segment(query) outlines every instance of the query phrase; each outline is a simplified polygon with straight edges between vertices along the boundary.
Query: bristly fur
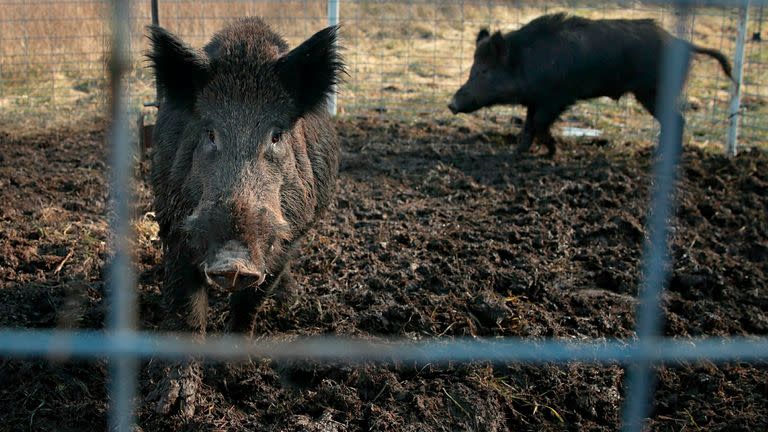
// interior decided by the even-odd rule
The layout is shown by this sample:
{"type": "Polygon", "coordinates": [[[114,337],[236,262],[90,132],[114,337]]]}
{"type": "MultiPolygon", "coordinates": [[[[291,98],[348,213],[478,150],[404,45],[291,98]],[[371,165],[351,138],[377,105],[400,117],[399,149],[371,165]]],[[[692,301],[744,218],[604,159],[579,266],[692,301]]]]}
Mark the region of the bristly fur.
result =
{"type": "MultiPolygon", "coordinates": [[[[215,34],[203,50],[195,50],[161,27],[150,27],[151,51],[148,56],[156,73],[162,99],[154,132],[155,145],[152,164],[152,184],[155,196],[154,205],[165,251],[166,279],[163,288],[169,313],[169,328],[204,332],[207,312],[207,285],[206,266],[229,241],[239,242],[249,253],[251,261],[267,275],[259,293],[283,290],[295,284],[288,265],[302,238],[329,205],[335,190],[339,153],[339,142],[328,113],[320,108],[345,68],[336,46],[337,26],[322,30],[291,52],[286,42],[260,18],[250,17],[234,21],[215,34]]],[[[257,290],[247,290],[232,296],[232,330],[242,331],[252,320],[257,301],[257,290]]]]}
{"type": "Polygon", "coordinates": [[[324,107],[326,98],[333,92],[336,85],[340,83],[340,76],[346,72],[337,44],[337,33],[340,26],[331,26],[319,32],[276,62],[275,67],[284,88],[288,89],[290,94],[300,111],[311,111],[317,108],[324,107]]]}
{"type": "MultiPolygon", "coordinates": [[[[497,31],[493,33],[483,29],[478,33],[474,59],[469,79],[455,94],[449,106],[453,113],[469,113],[488,106],[508,104],[526,106],[528,110],[518,150],[522,153],[528,151],[535,138],[546,145],[551,156],[555,154],[555,141],[550,132],[550,126],[566,110],[577,101],[606,96],[617,100],[627,93],[631,93],[650,114],[657,116],[657,96],[663,51],[678,39],[666,31],[652,19],[604,19],[596,20],[559,13],[539,17],[517,30],[506,34],[497,31]]],[[[686,75],[692,53],[709,55],[718,61],[726,75],[731,76],[731,67],[727,58],[717,50],[697,46],[681,40],[688,48],[684,60],[686,75]]],[[[682,112],[675,114],[683,124],[682,112]]],[[[676,98],[682,88],[676,88],[676,98]]]]}
{"type": "Polygon", "coordinates": [[[188,102],[194,93],[205,85],[210,76],[210,66],[207,56],[189,46],[168,31],[158,26],[148,26],[148,36],[151,42],[152,48],[147,56],[151,63],[156,79],[157,85],[165,99],[183,103],[188,102]]]}

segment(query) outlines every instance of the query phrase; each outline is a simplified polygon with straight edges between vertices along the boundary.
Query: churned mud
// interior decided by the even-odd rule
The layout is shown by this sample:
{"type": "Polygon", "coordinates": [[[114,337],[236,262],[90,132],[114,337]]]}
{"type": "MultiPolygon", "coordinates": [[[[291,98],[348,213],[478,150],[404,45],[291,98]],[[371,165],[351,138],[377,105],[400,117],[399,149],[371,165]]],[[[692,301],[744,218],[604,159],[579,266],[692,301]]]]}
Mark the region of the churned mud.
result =
{"type": "MultiPolygon", "coordinates": [[[[650,180],[651,149],[631,143],[562,139],[555,160],[539,156],[516,160],[504,142],[503,128],[485,130],[445,125],[438,122],[404,124],[375,119],[348,119],[339,124],[344,150],[336,203],[306,241],[294,264],[302,290],[293,301],[282,304],[269,300],[261,308],[253,331],[258,335],[337,334],[361,337],[402,336],[413,338],[465,336],[504,336],[584,338],[632,338],[650,180]]],[[[142,363],[137,418],[141,430],[403,431],[616,430],[620,425],[624,372],[620,365],[567,364],[563,365],[485,364],[411,365],[284,363],[255,360],[243,363],[205,363],[200,405],[193,419],[158,415],[141,401],[152,387],[151,362],[142,363]]],[[[21,138],[0,131],[0,326],[34,328],[100,328],[105,325],[104,283],[108,235],[107,157],[103,131],[60,131],[21,138]]],[[[665,300],[666,336],[768,335],[768,154],[749,150],[732,160],[689,146],[683,158],[672,234],[674,263],[665,300]]],[[[108,366],[104,360],[76,361],[59,358],[44,360],[0,359],[0,430],[102,430],[106,427],[108,366]]],[[[768,363],[716,365],[704,362],[659,368],[652,423],[654,430],[768,430],[768,363]]],[[[140,326],[156,330],[162,317],[159,286],[162,275],[160,244],[153,230],[149,189],[142,180],[136,183],[136,258],[140,295],[140,326]]],[[[224,297],[214,297],[209,332],[223,331],[228,310],[224,297]]]]}

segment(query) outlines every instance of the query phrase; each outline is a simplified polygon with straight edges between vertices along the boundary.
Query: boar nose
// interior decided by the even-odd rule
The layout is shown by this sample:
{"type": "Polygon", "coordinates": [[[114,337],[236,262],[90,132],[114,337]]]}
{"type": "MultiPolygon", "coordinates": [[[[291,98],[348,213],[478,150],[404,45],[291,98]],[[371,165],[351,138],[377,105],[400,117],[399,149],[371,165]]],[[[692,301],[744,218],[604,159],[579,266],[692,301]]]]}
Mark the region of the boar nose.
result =
{"type": "Polygon", "coordinates": [[[449,103],[448,107],[452,114],[456,114],[457,113],[457,109],[455,105],[455,101],[453,100],[449,103]]]}
{"type": "Polygon", "coordinates": [[[259,286],[264,283],[266,276],[263,272],[259,271],[251,272],[242,272],[238,269],[229,269],[231,270],[214,273],[208,272],[208,275],[215,284],[222,288],[232,290],[242,287],[246,287],[259,286]]]}
{"type": "Polygon", "coordinates": [[[222,288],[229,289],[261,285],[266,280],[266,271],[262,257],[254,257],[251,252],[240,241],[230,240],[214,253],[212,258],[203,263],[202,270],[209,283],[216,285],[222,288]]]}
{"type": "Polygon", "coordinates": [[[448,106],[448,107],[452,113],[452,114],[456,114],[460,111],[459,106],[458,100],[459,98],[463,98],[465,92],[463,88],[461,88],[455,93],[450,102],[448,106]]]}

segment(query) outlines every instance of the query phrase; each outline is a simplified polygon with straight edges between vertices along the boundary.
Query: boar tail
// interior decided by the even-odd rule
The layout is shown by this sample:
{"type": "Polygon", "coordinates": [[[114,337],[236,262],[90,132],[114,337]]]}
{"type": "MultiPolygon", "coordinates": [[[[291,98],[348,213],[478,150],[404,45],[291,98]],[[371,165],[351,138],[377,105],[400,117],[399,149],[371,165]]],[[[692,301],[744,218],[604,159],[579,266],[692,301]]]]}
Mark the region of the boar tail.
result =
{"type": "Polygon", "coordinates": [[[712,57],[720,63],[721,67],[724,72],[731,80],[735,82],[735,81],[732,75],[732,70],[731,65],[729,61],[721,51],[713,49],[702,47],[695,45],[691,45],[692,49],[695,53],[704,54],[712,57]]]}

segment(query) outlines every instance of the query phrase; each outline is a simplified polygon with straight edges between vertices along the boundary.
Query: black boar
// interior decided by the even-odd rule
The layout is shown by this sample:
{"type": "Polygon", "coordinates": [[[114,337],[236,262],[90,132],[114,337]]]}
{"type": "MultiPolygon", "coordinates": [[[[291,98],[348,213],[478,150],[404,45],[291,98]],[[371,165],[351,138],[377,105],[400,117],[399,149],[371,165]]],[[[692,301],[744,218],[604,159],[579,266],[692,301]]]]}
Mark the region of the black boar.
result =
{"type": "MultiPolygon", "coordinates": [[[[208,290],[214,287],[231,291],[230,331],[250,332],[256,308],[268,293],[290,291],[296,286],[288,264],[295,247],[328,205],[334,192],[339,160],[339,141],[326,109],[326,100],[345,69],[335,44],[337,27],[327,27],[293,50],[259,18],[244,18],[219,31],[202,50],[195,50],[161,27],[150,27],[151,50],[148,54],[162,98],[153,139],[155,143],[151,179],[155,195],[154,204],[163,244],[165,272],[163,294],[167,312],[165,329],[205,334],[208,305],[208,290]]],[[[149,397],[158,401],[156,410],[167,413],[178,401],[182,414],[192,415],[201,371],[195,360],[172,366],[149,397]]]]}
{"type": "MultiPolygon", "coordinates": [[[[555,154],[555,141],[550,132],[550,126],[566,109],[578,101],[604,96],[617,100],[626,93],[632,93],[643,107],[658,119],[656,101],[663,51],[675,38],[650,19],[615,19],[593,20],[559,13],[538,17],[518,30],[503,35],[499,32],[491,34],[485,28],[479,32],[469,79],[456,93],[448,107],[454,114],[472,112],[484,107],[502,104],[519,104],[528,108],[517,152],[526,153],[535,139],[547,146],[550,157],[555,154]]],[[[688,57],[691,52],[710,55],[719,62],[725,74],[732,78],[730,64],[721,52],[684,42],[689,49],[688,57]]],[[[691,58],[687,58],[685,62],[687,72],[691,58]]]]}

